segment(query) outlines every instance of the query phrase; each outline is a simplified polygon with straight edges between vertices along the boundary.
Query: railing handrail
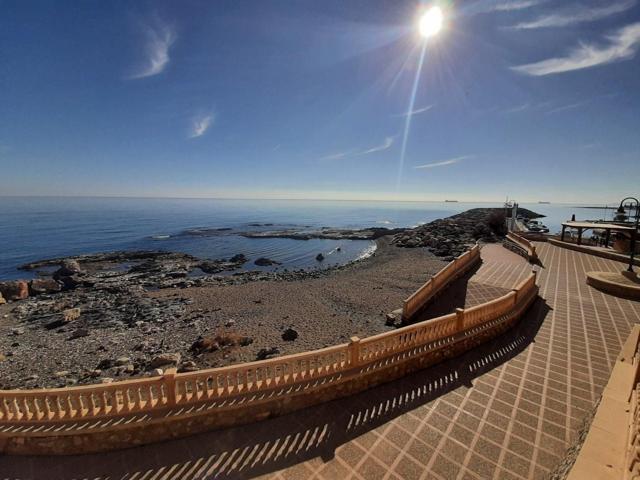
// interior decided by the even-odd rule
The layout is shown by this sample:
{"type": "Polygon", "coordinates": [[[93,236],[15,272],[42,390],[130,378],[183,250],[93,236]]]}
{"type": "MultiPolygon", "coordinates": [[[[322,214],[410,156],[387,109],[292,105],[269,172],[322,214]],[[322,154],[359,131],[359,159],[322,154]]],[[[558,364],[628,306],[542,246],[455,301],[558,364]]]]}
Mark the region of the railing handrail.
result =
{"type": "Polygon", "coordinates": [[[403,318],[409,318],[422,308],[439,290],[448,284],[449,280],[455,276],[458,271],[463,271],[469,264],[479,257],[480,247],[477,242],[472,248],[454,259],[442,268],[406,299],[403,303],[403,318]]]}
{"type": "Polygon", "coordinates": [[[529,240],[514,232],[507,233],[507,238],[515,243],[521,247],[525,250],[530,260],[536,258],[536,252],[535,247],[529,240]]]}

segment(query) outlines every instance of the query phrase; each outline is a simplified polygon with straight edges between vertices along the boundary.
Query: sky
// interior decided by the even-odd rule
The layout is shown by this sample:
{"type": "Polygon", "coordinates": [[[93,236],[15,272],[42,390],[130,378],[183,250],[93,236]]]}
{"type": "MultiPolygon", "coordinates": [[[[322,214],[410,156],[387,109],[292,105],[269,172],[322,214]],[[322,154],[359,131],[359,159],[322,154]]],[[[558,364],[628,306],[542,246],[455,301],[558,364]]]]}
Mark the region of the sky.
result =
{"type": "Polygon", "coordinates": [[[80,2],[0,0],[0,195],[87,195],[193,197],[499,201],[507,196],[522,201],[614,203],[629,195],[638,195],[640,179],[640,0],[477,0],[457,1],[345,0],[91,1],[80,2]],[[438,35],[425,39],[419,35],[419,16],[436,4],[444,11],[444,25],[438,35]]]}

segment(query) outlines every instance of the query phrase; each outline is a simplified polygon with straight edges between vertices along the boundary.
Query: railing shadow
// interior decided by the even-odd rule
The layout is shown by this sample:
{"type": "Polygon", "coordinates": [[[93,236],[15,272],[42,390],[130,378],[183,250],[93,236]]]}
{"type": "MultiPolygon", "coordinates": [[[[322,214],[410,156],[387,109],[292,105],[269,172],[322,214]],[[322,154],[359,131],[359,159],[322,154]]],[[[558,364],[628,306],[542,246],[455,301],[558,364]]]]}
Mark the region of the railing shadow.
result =
{"type": "Polygon", "coordinates": [[[483,262],[479,262],[450,284],[417,313],[411,323],[415,323],[429,319],[446,315],[454,312],[456,308],[464,308],[466,303],[469,282],[480,268],[483,262]]]}
{"type": "Polygon", "coordinates": [[[357,395],[301,410],[284,416],[248,425],[221,430],[156,444],[107,453],[64,457],[0,457],[0,479],[55,479],[90,478],[98,480],[125,479],[129,480],[154,479],[173,480],[250,478],[269,473],[318,457],[326,461],[332,458],[338,447],[390,420],[427,403],[456,388],[471,388],[473,379],[495,368],[522,352],[533,341],[549,308],[539,297],[520,322],[506,333],[460,356],[357,395]]]}

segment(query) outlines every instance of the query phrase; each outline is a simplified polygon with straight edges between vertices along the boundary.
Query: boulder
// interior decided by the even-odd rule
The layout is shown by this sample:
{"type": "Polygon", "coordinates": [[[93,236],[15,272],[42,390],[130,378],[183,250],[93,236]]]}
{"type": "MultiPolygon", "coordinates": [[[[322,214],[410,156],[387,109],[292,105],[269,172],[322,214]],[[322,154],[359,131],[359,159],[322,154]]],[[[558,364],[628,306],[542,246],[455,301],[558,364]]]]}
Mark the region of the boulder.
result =
{"type": "Polygon", "coordinates": [[[42,278],[40,279],[34,279],[29,282],[29,291],[32,296],[43,294],[60,292],[62,288],[61,284],[55,280],[46,278],[42,278]]]}
{"type": "Polygon", "coordinates": [[[281,263],[274,260],[269,259],[264,257],[260,257],[254,261],[254,264],[260,266],[265,266],[278,265],[281,263]]]}
{"type": "Polygon", "coordinates": [[[284,341],[293,341],[297,339],[298,337],[298,332],[295,330],[291,328],[287,328],[282,334],[281,336],[284,341]]]}
{"type": "Polygon", "coordinates": [[[1,292],[0,295],[0,305],[2,305],[6,303],[6,301],[3,296],[1,292]]]}
{"type": "Polygon", "coordinates": [[[82,273],[82,270],[78,262],[79,261],[67,259],[61,263],[61,267],[55,271],[53,275],[54,279],[57,279],[61,277],[67,277],[82,273]]]}
{"type": "Polygon", "coordinates": [[[160,367],[171,366],[176,366],[180,362],[181,356],[179,353],[163,353],[153,358],[149,364],[149,369],[155,369],[160,367]]]}
{"type": "Polygon", "coordinates": [[[237,263],[242,264],[246,263],[248,261],[247,257],[243,254],[237,254],[232,257],[231,257],[229,261],[233,263],[237,263]]]}
{"type": "Polygon", "coordinates": [[[16,281],[0,282],[0,295],[5,299],[11,301],[21,300],[27,298],[29,294],[28,282],[21,280],[16,281]]]}

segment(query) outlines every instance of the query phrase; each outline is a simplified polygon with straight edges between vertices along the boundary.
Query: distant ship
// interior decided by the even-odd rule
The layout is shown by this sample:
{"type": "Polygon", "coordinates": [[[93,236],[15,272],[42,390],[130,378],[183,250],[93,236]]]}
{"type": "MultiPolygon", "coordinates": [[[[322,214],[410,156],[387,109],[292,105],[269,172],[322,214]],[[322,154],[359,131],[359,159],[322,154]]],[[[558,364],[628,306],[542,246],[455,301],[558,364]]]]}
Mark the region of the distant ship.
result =
{"type": "Polygon", "coordinates": [[[540,201],[537,203],[542,204],[549,204],[552,202],[546,201],[540,201]]]}
{"type": "Polygon", "coordinates": [[[456,203],[459,201],[455,200],[445,200],[446,203],[456,203]]]}

